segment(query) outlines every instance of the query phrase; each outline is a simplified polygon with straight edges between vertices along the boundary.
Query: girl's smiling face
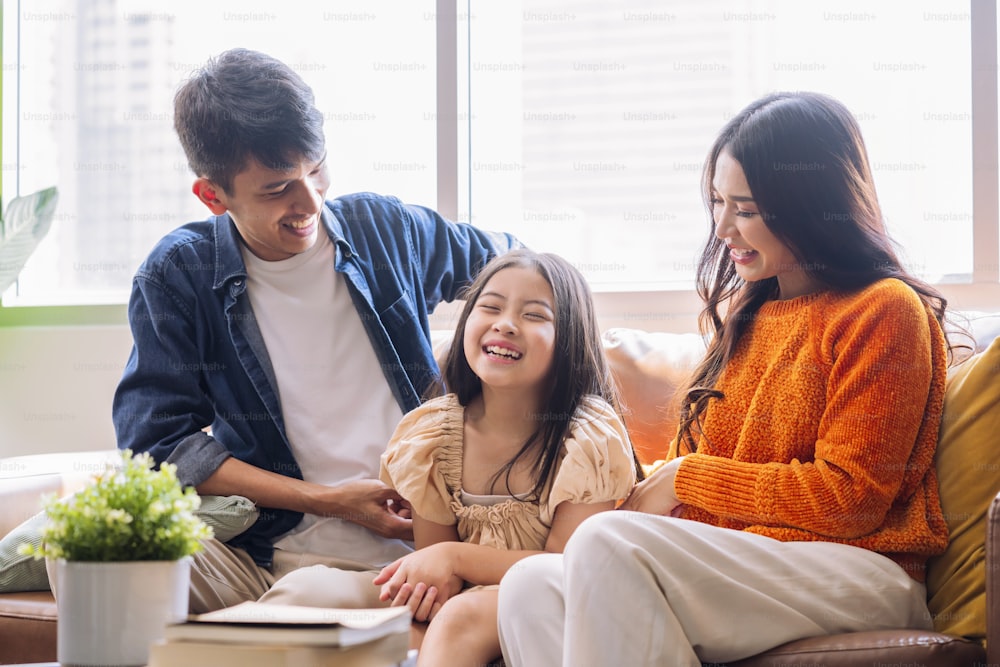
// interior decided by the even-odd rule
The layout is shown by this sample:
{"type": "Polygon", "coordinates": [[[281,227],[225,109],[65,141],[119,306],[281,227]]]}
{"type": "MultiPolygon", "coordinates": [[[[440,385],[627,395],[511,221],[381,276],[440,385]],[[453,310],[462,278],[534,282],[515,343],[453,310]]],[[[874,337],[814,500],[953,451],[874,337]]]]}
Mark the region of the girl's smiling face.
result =
{"type": "Polygon", "coordinates": [[[737,274],[748,283],[777,277],[780,299],[789,299],[816,291],[818,286],[789,248],[776,237],[765,224],[751,192],[741,165],[724,150],[717,158],[712,185],[711,201],[716,236],[726,244],[730,251],[729,257],[734,263],[737,274]]]}
{"type": "Polygon", "coordinates": [[[555,306],[552,288],[539,272],[532,268],[512,266],[499,271],[491,277],[482,290],[467,318],[463,343],[466,359],[471,369],[481,380],[485,387],[542,393],[546,387],[554,355],[555,329],[555,306]]]}

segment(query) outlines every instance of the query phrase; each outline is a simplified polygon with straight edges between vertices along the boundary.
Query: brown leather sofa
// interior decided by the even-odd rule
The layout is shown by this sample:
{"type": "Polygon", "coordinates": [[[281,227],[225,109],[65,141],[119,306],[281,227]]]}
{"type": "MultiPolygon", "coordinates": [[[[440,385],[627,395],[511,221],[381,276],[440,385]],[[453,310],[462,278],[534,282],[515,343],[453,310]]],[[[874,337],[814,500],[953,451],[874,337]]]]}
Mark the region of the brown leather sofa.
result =
{"type": "MultiPolygon", "coordinates": [[[[807,639],[790,643],[734,664],[730,667],[869,667],[883,665],[908,665],[932,667],[1000,667],[1000,494],[989,505],[985,543],[986,601],[985,649],[980,641],[940,633],[903,630],[854,633],[807,639]]],[[[700,342],[694,335],[650,334],[633,330],[610,330],[605,337],[606,349],[621,390],[627,425],[642,459],[649,461],[660,449],[670,418],[663,403],[698,357],[700,342]]],[[[91,469],[112,452],[92,452],[80,454],[54,454],[0,459],[0,536],[39,511],[42,493],[67,493],[78,487],[91,469]]],[[[51,592],[0,593],[0,664],[54,661],[56,657],[56,608],[51,592]]],[[[1000,384],[1000,368],[992,368],[1000,384]]]]}
{"type": "MultiPolygon", "coordinates": [[[[103,462],[115,454],[113,450],[102,452],[48,454],[0,459],[0,535],[5,535],[41,510],[41,498],[47,494],[65,495],[79,488],[92,472],[103,466],[103,462]]],[[[51,592],[46,590],[11,593],[0,593],[0,664],[32,663],[56,660],[56,605],[51,592]]]]}

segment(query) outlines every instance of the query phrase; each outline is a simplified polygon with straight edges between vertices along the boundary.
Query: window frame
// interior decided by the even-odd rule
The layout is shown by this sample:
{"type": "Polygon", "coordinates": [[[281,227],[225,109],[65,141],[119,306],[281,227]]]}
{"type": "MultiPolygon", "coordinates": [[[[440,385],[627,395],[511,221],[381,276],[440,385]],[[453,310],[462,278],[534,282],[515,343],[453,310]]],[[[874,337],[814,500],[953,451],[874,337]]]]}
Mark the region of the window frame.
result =
{"type": "MultiPolygon", "coordinates": [[[[971,32],[973,203],[973,262],[971,282],[936,285],[955,310],[992,312],[1000,309],[1000,175],[998,169],[1000,138],[998,109],[997,10],[994,0],[969,0],[971,32]]],[[[459,40],[471,37],[459,29],[469,24],[470,0],[436,0],[437,116],[437,210],[446,217],[458,219],[460,191],[469,175],[461,172],[460,146],[468,145],[470,128],[458,98],[459,56],[459,40]]],[[[602,328],[623,327],[669,332],[695,332],[701,304],[694,290],[662,289],[652,284],[648,290],[597,290],[593,296],[602,328]]],[[[0,327],[21,326],[61,326],[127,324],[126,304],[84,305],[0,305],[0,327]]],[[[455,323],[460,304],[442,304],[431,317],[432,328],[451,328],[455,323]]],[[[21,0],[3,0],[3,10],[16,7],[19,22],[21,0]]],[[[15,168],[14,181],[15,195],[18,187],[15,168]]],[[[17,106],[16,80],[13,105],[17,106]]]]}

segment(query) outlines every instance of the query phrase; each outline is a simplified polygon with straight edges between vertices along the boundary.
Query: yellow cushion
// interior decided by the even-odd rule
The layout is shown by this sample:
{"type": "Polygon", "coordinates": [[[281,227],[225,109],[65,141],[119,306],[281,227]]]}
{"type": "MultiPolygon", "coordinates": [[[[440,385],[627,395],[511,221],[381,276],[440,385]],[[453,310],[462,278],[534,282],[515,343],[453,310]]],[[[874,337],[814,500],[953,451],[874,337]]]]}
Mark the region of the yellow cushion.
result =
{"type": "Polygon", "coordinates": [[[984,351],[966,361],[954,370],[948,381],[936,460],[943,511],[950,531],[950,542],[946,552],[928,562],[927,583],[929,608],[935,619],[935,630],[985,643],[986,613],[985,584],[985,534],[988,507],[1000,490],[1000,368],[1000,337],[984,351]]]}

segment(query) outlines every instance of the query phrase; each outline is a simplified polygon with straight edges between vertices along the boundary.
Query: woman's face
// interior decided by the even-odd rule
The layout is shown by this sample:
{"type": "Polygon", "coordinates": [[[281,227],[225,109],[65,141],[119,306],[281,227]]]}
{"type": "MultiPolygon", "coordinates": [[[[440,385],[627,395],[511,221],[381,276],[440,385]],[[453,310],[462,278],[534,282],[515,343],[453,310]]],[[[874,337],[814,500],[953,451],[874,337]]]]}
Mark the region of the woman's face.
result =
{"type": "Polygon", "coordinates": [[[766,226],[755,202],[740,163],[726,152],[720,152],[716,162],[711,197],[712,209],[716,236],[729,247],[729,258],[734,263],[737,274],[748,283],[777,277],[780,299],[790,299],[816,291],[818,285],[806,272],[801,263],[794,255],[766,226]]]}

